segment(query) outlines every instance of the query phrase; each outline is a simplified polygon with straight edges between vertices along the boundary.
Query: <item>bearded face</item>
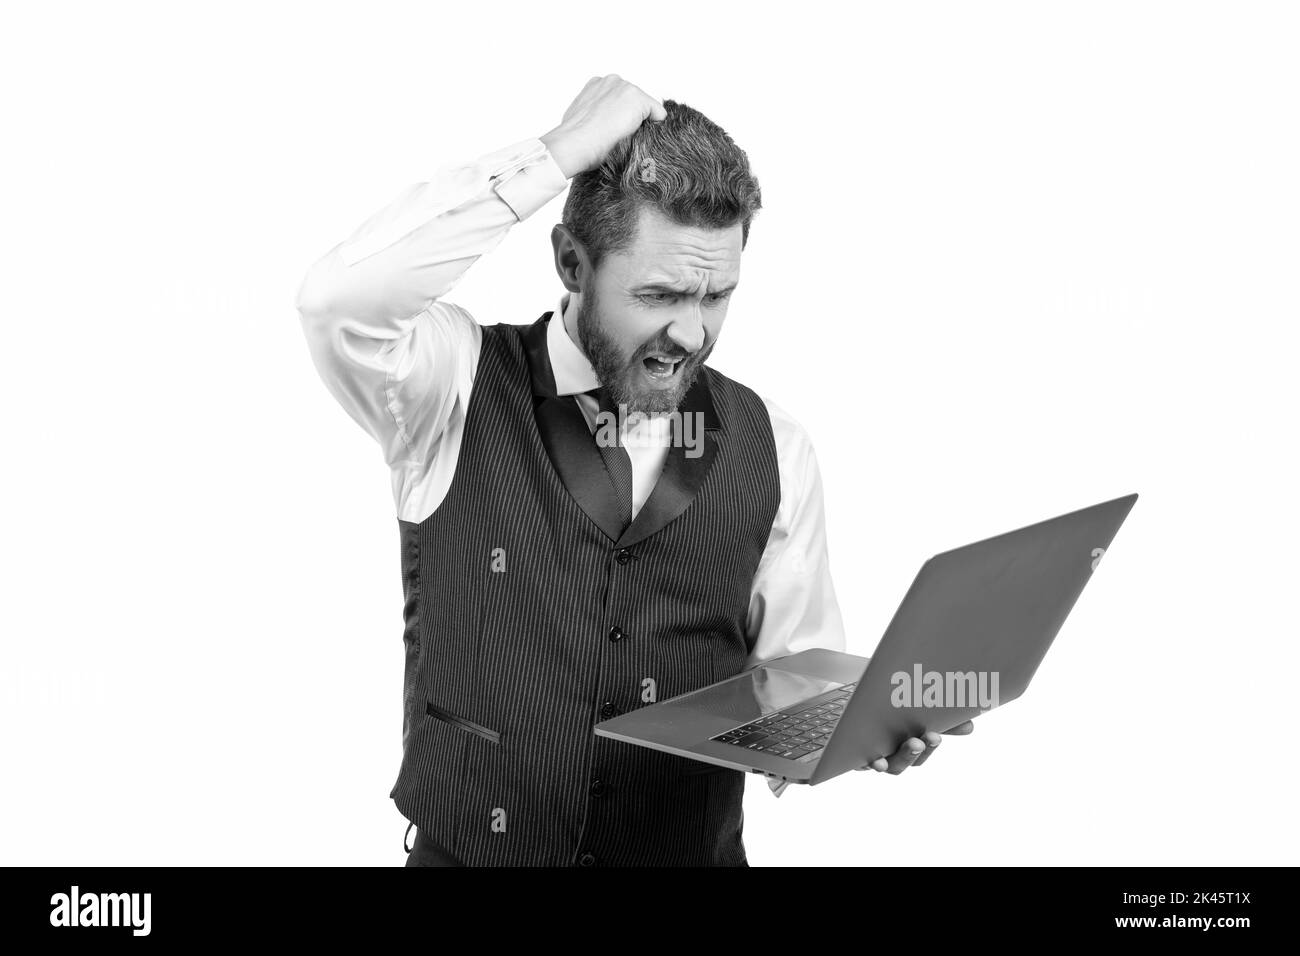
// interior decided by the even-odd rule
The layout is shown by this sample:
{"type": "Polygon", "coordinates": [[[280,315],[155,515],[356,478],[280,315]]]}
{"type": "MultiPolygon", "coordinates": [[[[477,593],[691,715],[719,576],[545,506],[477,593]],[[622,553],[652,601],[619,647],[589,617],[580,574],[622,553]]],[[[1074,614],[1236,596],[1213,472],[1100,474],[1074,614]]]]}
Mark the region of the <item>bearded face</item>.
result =
{"type": "Polygon", "coordinates": [[[741,226],[713,229],[682,225],[647,207],[641,210],[635,240],[625,249],[610,253],[584,285],[576,312],[578,340],[599,378],[616,404],[630,412],[667,413],[677,409],[711,352],[724,321],[731,292],[738,280],[741,248],[741,226]]]}

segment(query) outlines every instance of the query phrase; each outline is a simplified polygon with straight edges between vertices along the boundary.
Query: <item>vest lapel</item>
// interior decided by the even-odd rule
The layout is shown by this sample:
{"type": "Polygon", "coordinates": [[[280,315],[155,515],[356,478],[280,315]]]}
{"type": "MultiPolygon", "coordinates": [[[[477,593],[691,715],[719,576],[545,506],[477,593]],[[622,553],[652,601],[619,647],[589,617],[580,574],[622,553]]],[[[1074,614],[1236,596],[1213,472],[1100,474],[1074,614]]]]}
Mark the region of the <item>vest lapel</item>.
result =
{"type": "Polygon", "coordinates": [[[605,465],[584,417],[573,396],[558,396],[546,346],[547,324],[553,313],[548,311],[524,333],[524,342],[531,373],[534,413],[543,444],[554,469],[572,498],[612,543],[617,540],[623,528],[622,514],[605,465]]]}
{"type": "Polygon", "coordinates": [[[699,433],[700,455],[688,457],[685,442],[677,442],[669,449],[661,475],[633,522],[623,531],[621,511],[603,459],[574,396],[557,396],[553,373],[546,347],[547,323],[554,313],[546,312],[523,335],[531,373],[534,409],[537,423],[549,459],[571,497],[617,547],[627,547],[653,535],[685,511],[694,500],[724,440],[708,384],[708,367],[702,369],[679,407],[683,417],[700,414],[705,428],[699,433]]]}

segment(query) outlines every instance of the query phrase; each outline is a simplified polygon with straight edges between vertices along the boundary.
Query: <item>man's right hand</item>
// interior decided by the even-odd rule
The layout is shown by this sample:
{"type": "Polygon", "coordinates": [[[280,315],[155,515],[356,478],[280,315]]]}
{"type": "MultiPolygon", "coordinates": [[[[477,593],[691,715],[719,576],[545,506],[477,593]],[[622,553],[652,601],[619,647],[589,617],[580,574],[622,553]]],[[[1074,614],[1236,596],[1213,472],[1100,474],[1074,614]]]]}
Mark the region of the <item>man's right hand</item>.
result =
{"type": "Polygon", "coordinates": [[[667,114],[661,102],[614,73],[601,77],[592,77],[567,109],[559,125],[540,138],[567,179],[599,165],[613,145],[636,130],[647,116],[656,121],[664,120],[667,114]]]}

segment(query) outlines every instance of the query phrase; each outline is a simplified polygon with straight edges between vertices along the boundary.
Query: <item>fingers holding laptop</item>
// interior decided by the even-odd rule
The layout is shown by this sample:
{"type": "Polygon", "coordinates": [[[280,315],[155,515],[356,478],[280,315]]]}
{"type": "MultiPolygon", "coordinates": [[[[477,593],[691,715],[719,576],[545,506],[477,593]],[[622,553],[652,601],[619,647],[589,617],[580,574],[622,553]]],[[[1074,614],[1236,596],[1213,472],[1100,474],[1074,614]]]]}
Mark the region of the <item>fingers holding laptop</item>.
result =
{"type": "MultiPolygon", "coordinates": [[[[918,766],[926,761],[942,741],[942,734],[929,730],[924,736],[928,746],[912,763],[911,766],[918,766]]],[[[945,735],[968,735],[973,731],[974,727],[973,721],[968,719],[962,723],[941,733],[945,735]]]]}
{"type": "Polygon", "coordinates": [[[944,732],[927,731],[922,737],[908,737],[889,758],[878,758],[860,769],[864,770],[869,768],[896,775],[909,767],[918,766],[926,761],[942,741],[942,735],[967,735],[974,731],[973,721],[967,720],[962,723],[944,732]]]}
{"type": "Polygon", "coordinates": [[[915,737],[908,737],[891,756],[878,758],[860,769],[870,768],[882,772],[897,774],[914,764],[920,755],[929,749],[925,740],[915,737]]]}

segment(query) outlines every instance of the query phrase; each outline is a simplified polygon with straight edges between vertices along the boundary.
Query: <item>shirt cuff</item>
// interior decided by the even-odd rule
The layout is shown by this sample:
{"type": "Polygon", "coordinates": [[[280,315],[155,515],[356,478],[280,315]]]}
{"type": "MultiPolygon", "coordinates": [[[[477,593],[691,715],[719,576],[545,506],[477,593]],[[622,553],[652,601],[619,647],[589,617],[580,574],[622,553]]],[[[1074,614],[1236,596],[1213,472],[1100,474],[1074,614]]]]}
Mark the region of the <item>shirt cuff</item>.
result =
{"type": "Polygon", "coordinates": [[[541,139],[533,141],[535,148],[529,152],[523,163],[493,177],[493,187],[497,194],[512,210],[519,221],[523,221],[565,189],[568,180],[541,139]]]}
{"type": "MultiPolygon", "coordinates": [[[[349,266],[390,246],[431,220],[484,193],[486,183],[496,190],[520,219],[534,211],[563,189],[567,182],[543,142],[538,137],[520,141],[471,161],[438,167],[428,182],[411,188],[400,197],[404,204],[392,219],[344,242],[339,249],[343,263],[349,266]]],[[[369,220],[362,229],[370,226],[369,220]]]]}

